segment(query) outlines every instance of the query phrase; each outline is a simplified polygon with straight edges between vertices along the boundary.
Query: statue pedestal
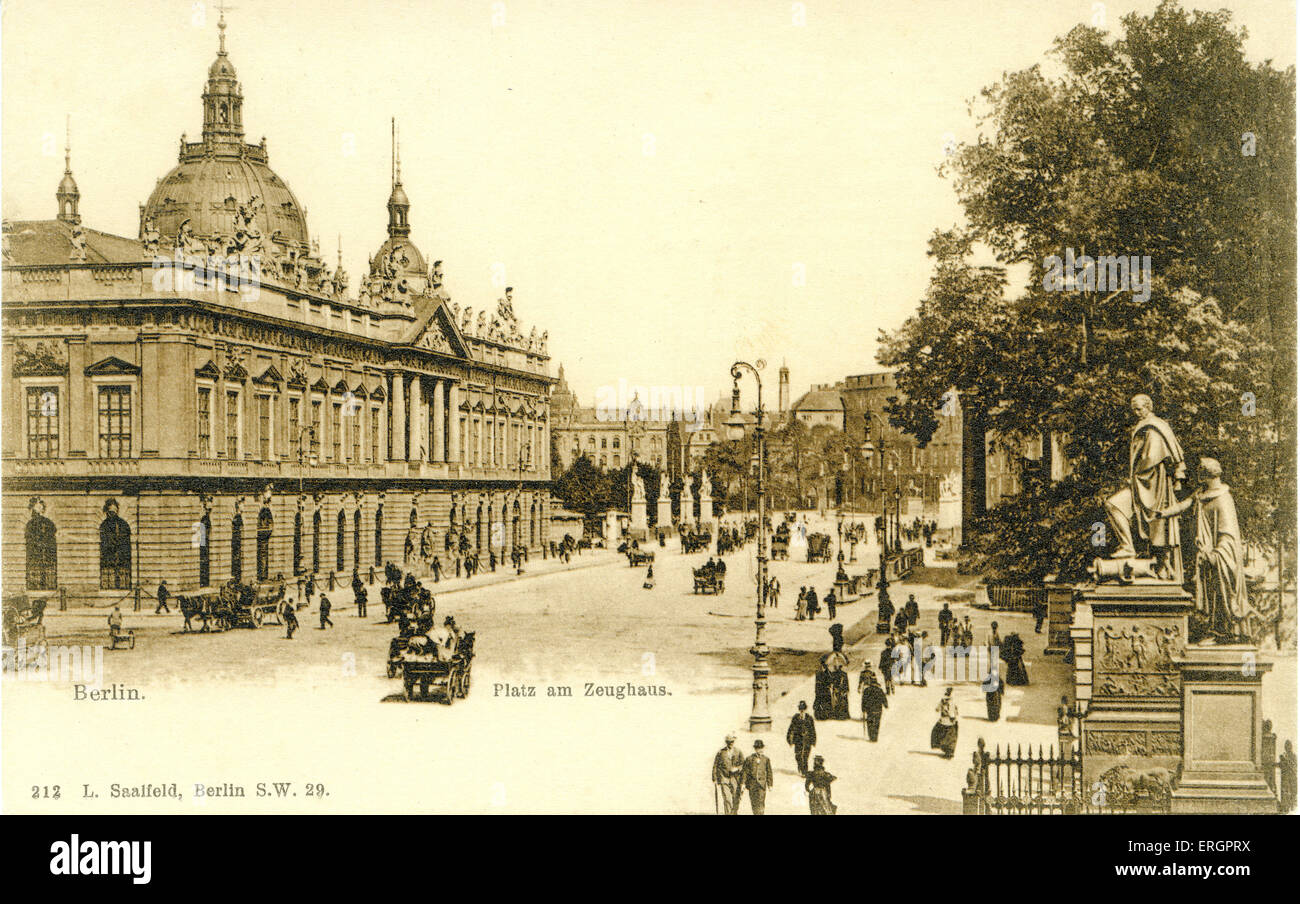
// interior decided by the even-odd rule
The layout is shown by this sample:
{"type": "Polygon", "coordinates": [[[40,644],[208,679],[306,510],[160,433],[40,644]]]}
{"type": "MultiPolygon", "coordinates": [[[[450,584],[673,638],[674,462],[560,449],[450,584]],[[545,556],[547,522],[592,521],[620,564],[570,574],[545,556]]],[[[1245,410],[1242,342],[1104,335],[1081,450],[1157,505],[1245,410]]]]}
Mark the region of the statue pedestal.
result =
{"type": "Polygon", "coordinates": [[[1177,657],[1183,656],[1187,635],[1187,619],[1192,597],[1178,584],[1156,580],[1129,584],[1080,585],[1077,589],[1074,627],[1076,694],[1080,707],[1087,706],[1082,722],[1083,778],[1088,788],[1113,766],[1128,766],[1141,772],[1157,766],[1176,771],[1182,759],[1182,691],[1177,657]]]}
{"type": "Polygon", "coordinates": [[[630,528],[629,532],[632,537],[639,540],[644,540],[648,533],[647,510],[647,502],[643,499],[634,499],[631,504],[630,528]]]}
{"type": "Polygon", "coordinates": [[[1181,673],[1182,699],[1183,773],[1171,799],[1172,813],[1253,814],[1278,813],[1278,802],[1266,779],[1263,758],[1262,677],[1273,665],[1257,661],[1258,648],[1253,645],[1191,646],[1174,660],[1181,673]]]}
{"type": "Polygon", "coordinates": [[[692,525],[696,522],[696,518],[694,510],[694,497],[687,486],[680,495],[679,508],[679,522],[683,525],[687,526],[692,525]]]}
{"type": "Polygon", "coordinates": [[[670,527],[672,522],[671,509],[671,500],[666,496],[661,496],[657,501],[657,526],[660,531],[666,530],[670,527]]]}
{"type": "Polygon", "coordinates": [[[1050,576],[1044,583],[1047,594],[1048,622],[1048,637],[1045,655],[1054,656],[1067,656],[1072,646],[1070,632],[1074,616],[1076,589],[1074,584],[1056,581],[1050,576]]]}

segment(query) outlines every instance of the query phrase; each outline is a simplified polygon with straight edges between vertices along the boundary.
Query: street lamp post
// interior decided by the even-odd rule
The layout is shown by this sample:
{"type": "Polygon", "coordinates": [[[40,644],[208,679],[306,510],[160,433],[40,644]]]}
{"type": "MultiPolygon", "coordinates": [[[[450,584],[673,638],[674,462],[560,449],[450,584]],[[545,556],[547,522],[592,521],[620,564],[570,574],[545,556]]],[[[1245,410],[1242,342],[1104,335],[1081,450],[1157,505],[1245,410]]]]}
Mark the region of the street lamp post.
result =
{"type": "MultiPolygon", "coordinates": [[[[524,443],[519,447],[517,467],[518,475],[518,483],[516,504],[520,506],[520,518],[523,512],[522,497],[523,478],[525,466],[531,466],[531,443],[524,443]]],[[[517,574],[524,574],[523,562],[524,562],[522,554],[517,561],[517,574]]],[[[519,537],[512,537],[512,542],[517,546],[519,537]]],[[[513,521],[512,526],[517,527],[513,521]]]]}
{"type": "Polygon", "coordinates": [[[754,657],[753,672],[753,701],[749,723],[750,731],[761,732],[770,730],[772,722],[769,706],[769,674],[768,651],[764,640],[765,626],[765,600],[767,588],[767,517],[763,482],[765,461],[762,392],[762,385],[759,371],[765,362],[758,360],[757,366],[741,361],[734,363],[731,369],[733,384],[731,416],[725,423],[730,440],[744,439],[745,424],[740,409],[740,378],[747,371],[754,376],[757,386],[754,435],[758,462],[755,485],[758,508],[757,569],[755,643],[751,651],[754,657]]]}

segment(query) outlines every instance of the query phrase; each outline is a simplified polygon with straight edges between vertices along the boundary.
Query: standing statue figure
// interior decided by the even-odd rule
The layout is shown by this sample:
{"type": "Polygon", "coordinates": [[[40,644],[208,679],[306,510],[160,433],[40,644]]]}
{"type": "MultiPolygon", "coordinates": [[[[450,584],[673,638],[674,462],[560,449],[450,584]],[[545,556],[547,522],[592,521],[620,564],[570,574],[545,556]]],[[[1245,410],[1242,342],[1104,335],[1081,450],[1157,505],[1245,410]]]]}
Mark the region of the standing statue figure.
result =
{"type": "Polygon", "coordinates": [[[646,499],[646,494],[643,480],[637,472],[635,462],[632,467],[631,477],[632,495],[632,501],[645,503],[646,499]]]}
{"type": "Polygon", "coordinates": [[[1212,458],[1200,458],[1201,487],[1185,499],[1163,510],[1161,515],[1173,519],[1194,504],[1196,515],[1195,599],[1197,611],[1204,620],[1210,640],[1230,643],[1251,635],[1254,613],[1247,594],[1244,564],[1244,547],[1235,504],[1229,486],[1221,481],[1222,469],[1220,463],[1212,458]]]}
{"type": "Polygon", "coordinates": [[[712,485],[709,473],[706,469],[702,469],[701,486],[699,494],[701,499],[712,499],[712,485]]]}
{"type": "Polygon", "coordinates": [[[1175,493],[1186,475],[1183,451],[1169,424],[1154,414],[1151,397],[1139,393],[1131,399],[1132,410],[1138,419],[1130,434],[1130,467],[1128,485],[1107,499],[1105,505],[1108,520],[1119,544],[1110,559],[1131,559],[1137,556],[1133,534],[1133,523],[1137,528],[1137,536],[1148,542],[1155,560],[1155,574],[1163,580],[1181,580],[1181,564],[1178,560],[1179,528],[1177,520],[1161,513],[1177,502],[1175,493]]]}

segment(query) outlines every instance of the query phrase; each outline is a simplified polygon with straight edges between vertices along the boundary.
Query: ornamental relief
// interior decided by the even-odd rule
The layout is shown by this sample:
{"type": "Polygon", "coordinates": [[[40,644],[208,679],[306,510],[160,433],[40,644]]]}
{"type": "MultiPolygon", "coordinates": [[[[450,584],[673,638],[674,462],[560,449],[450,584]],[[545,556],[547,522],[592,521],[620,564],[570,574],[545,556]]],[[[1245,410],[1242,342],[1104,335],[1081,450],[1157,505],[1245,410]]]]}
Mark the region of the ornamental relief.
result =
{"type": "Polygon", "coordinates": [[[1179,756],[1183,753],[1180,734],[1168,732],[1152,732],[1137,730],[1094,730],[1087,732],[1085,748],[1085,753],[1122,756],[1179,756]]]}
{"type": "Polygon", "coordinates": [[[1185,651],[1185,640],[1178,624],[1133,622],[1119,619],[1097,621],[1094,636],[1094,653],[1097,670],[1112,673],[1123,672],[1146,673],[1177,671],[1172,659],[1185,651]]]}

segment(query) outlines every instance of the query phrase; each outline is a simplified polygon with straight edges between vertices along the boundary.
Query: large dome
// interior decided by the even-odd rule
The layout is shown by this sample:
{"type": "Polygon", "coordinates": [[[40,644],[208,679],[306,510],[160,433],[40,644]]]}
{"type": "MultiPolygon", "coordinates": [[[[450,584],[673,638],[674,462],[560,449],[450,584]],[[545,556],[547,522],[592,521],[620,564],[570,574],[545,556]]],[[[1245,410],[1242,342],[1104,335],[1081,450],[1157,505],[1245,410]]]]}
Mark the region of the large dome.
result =
{"type": "Polygon", "coordinates": [[[201,142],[181,142],[178,165],[159,181],[141,212],[141,236],[145,231],[145,219],[151,219],[158,233],[169,245],[187,219],[194,236],[207,240],[236,235],[236,217],[242,207],[253,212],[252,224],[264,243],[276,242],[286,250],[309,251],[309,236],[303,210],[286,184],[269,167],[265,142],[250,145],[243,140],[242,92],[226,50],[224,12],[218,24],[221,39],[217,57],[210,66],[203,96],[203,130],[201,142]]]}
{"type": "Polygon", "coordinates": [[[159,181],[144,208],[143,215],[152,219],[160,235],[169,239],[175,236],[182,222],[188,219],[195,236],[207,238],[234,235],[235,216],[241,205],[248,205],[254,197],[259,200],[254,222],[264,239],[301,250],[308,247],[308,231],[304,213],[292,191],[268,166],[263,147],[245,145],[243,155],[212,154],[215,149],[189,146],[180,163],[159,181]]]}

